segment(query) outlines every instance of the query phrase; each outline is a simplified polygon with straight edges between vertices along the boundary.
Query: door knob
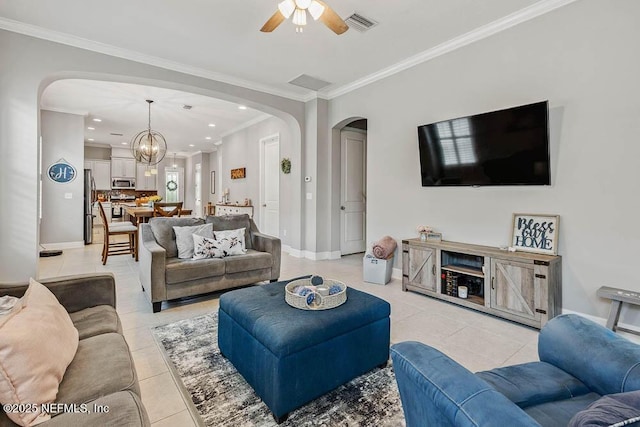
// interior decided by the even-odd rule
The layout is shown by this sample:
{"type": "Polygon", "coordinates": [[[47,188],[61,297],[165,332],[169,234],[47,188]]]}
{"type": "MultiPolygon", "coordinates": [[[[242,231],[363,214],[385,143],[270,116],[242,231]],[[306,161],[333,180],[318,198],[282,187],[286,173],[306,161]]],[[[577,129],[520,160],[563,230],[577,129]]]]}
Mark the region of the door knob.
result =
{"type": "Polygon", "coordinates": [[[340,209],[344,211],[345,210],[346,210],[345,206],[341,206],[340,209]]]}
{"type": "Polygon", "coordinates": [[[262,207],[267,207],[267,204],[262,204],[262,207]]]}

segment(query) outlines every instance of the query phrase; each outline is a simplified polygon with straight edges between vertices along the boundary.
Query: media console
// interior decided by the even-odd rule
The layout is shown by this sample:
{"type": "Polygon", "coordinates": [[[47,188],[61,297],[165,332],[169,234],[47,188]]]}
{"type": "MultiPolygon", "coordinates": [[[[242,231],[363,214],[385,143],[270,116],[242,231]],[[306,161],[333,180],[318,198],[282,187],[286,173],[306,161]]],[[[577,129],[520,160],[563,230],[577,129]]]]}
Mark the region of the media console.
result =
{"type": "Polygon", "coordinates": [[[561,286],[561,257],[521,252],[510,252],[491,247],[444,241],[440,242],[422,241],[418,239],[407,239],[402,241],[403,260],[403,290],[416,292],[540,329],[550,319],[560,314],[562,293],[561,286]]]}

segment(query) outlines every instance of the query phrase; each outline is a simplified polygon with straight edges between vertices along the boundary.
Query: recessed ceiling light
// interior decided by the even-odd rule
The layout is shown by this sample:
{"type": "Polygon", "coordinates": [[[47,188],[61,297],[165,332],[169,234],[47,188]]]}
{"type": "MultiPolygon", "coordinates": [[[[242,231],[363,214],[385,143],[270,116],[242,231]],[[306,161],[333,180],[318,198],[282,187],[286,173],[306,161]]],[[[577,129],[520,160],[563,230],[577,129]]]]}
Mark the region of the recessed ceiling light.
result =
{"type": "Polygon", "coordinates": [[[214,145],[218,146],[222,144],[222,143],[221,139],[220,141],[217,141],[213,143],[214,145]]]}
{"type": "Polygon", "coordinates": [[[216,125],[212,123],[208,124],[209,127],[215,127],[216,125]]]}
{"type": "Polygon", "coordinates": [[[103,120],[98,118],[96,118],[91,119],[95,122],[100,122],[103,120]]]}
{"type": "Polygon", "coordinates": [[[122,145],[128,145],[128,142],[121,142],[122,145]]]}
{"type": "Polygon", "coordinates": [[[94,139],[93,138],[89,138],[88,141],[94,141],[94,139]]]}
{"type": "Polygon", "coordinates": [[[189,144],[190,147],[194,147],[196,145],[192,144],[189,144]]]}
{"type": "Polygon", "coordinates": [[[87,127],[88,130],[95,130],[95,128],[93,127],[87,127]]]}
{"type": "Polygon", "coordinates": [[[241,110],[246,110],[247,108],[246,106],[242,105],[241,105],[237,107],[241,110]]]}
{"type": "Polygon", "coordinates": [[[211,140],[213,138],[209,136],[208,136],[204,138],[207,140],[211,140]]]}

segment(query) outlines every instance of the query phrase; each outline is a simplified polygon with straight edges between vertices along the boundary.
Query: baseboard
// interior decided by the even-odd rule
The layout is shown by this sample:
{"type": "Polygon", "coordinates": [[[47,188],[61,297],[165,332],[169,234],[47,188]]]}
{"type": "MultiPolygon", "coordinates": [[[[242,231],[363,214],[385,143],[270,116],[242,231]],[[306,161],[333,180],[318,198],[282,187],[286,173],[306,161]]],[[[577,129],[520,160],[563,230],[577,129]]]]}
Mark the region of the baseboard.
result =
{"type": "Polygon", "coordinates": [[[73,249],[78,248],[82,248],[85,246],[84,241],[78,241],[74,242],[70,242],[50,243],[42,243],[40,244],[44,249],[49,250],[73,249]]]}
{"type": "Polygon", "coordinates": [[[292,248],[288,245],[282,245],[282,251],[287,253],[292,256],[298,258],[304,258],[316,261],[325,260],[333,260],[341,258],[341,251],[321,252],[304,251],[292,248]]]}

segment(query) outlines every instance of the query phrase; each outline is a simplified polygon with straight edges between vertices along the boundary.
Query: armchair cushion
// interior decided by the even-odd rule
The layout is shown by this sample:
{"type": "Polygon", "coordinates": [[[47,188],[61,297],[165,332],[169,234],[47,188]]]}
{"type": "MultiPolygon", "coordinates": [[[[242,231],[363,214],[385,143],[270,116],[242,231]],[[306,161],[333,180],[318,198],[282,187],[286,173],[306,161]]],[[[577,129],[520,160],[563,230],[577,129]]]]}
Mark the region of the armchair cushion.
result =
{"type": "Polygon", "coordinates": [[[70,314],[71,319],[75,327],[78,331],[80,340],[101,334],[115,332],[122,333],[122,327],[118,316],[114,308],[106,305],[93,307],[78,311],[70,314]]]}
{"type": "Polygon", "coordinates": [[[194,218],[168,218],[158,217],[156,218],[150,218],[148,225],[149,224],[155,239],[160,246],[165,249],[167,258],[174,258],[178,256],[178,252],[175,233],[173,229],[174,226],[192,226],[205,224],[202,219],[194,218]]]}
{"type": "Polygon", "coordinates": [[[552,401],[567,399],[589,393],[590,391],[582,382],[559,368],[544,362],[533,362],[523,364],[504,367],[477,373],[475,374],[484,380],[494,388],[522,408],[552,401]]]}

